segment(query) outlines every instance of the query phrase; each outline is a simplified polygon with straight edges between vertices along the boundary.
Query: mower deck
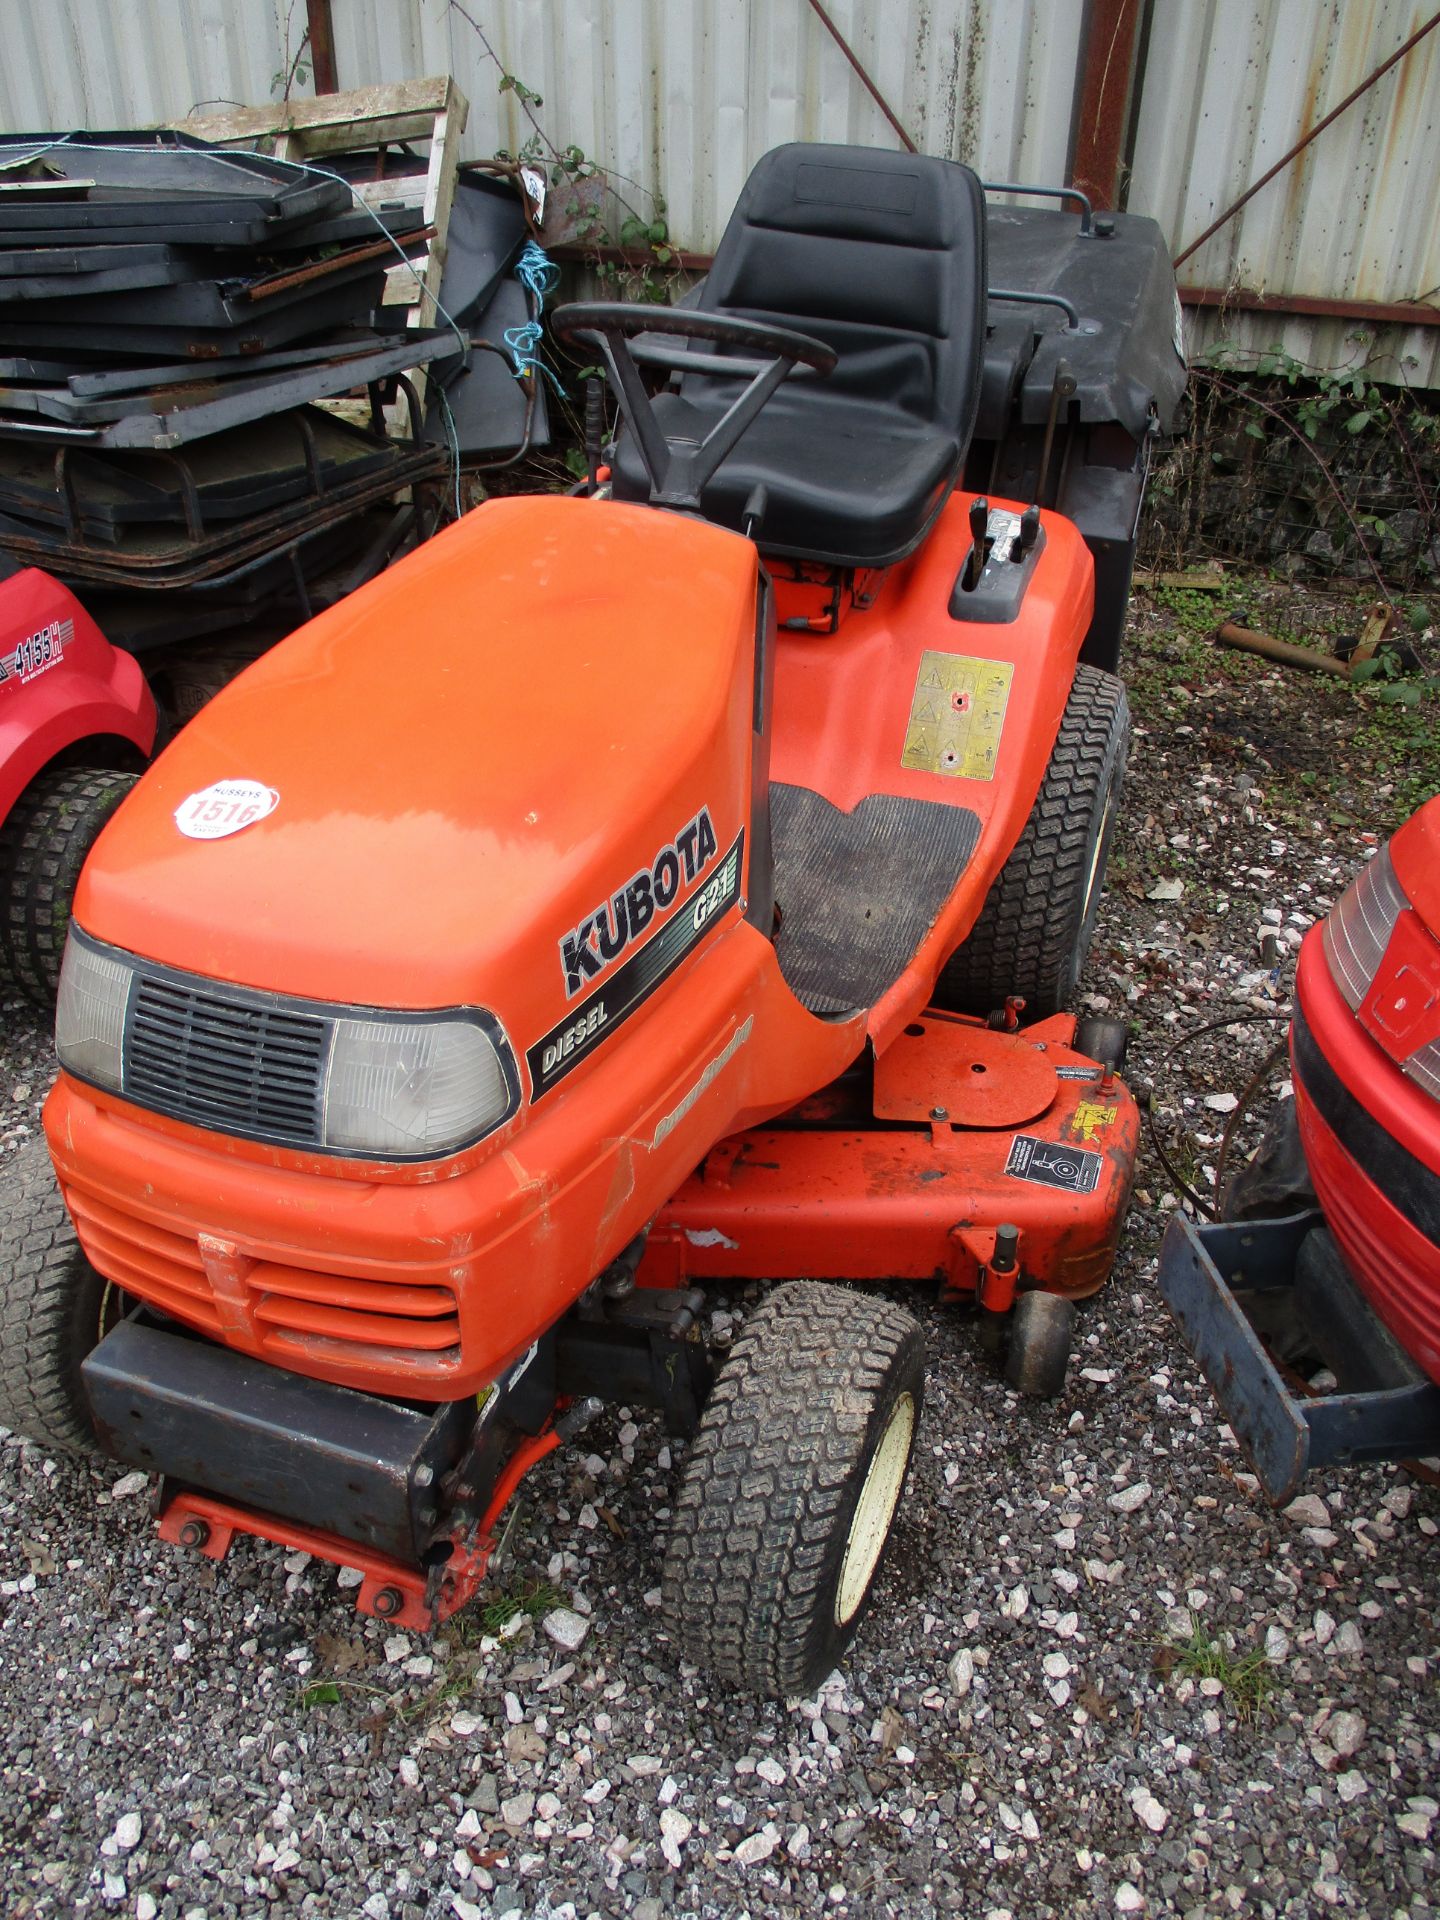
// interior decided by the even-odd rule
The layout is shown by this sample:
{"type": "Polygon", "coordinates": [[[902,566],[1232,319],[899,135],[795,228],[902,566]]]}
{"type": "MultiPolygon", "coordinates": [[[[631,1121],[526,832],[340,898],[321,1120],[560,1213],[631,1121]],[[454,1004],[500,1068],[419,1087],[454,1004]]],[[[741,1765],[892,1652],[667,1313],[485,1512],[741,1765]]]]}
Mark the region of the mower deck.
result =
{"type": "Polygon", "coordinates": [[[658,1216],[640,1272],[641,1284],[672,1287],[707,1279],[806,1277],[843,1280],[905,1279],[935,1282],[949,1299],[970,1295],[995,1312],[1008,1310],[1017,1290],[1035,1288],[1079,1298],[1098,1289],[1109,1270],[1129,1193],[1138,1136],[1138,1112],[1129,1091],[1112,1073],[1074,1050],[1075,1021],[1064,1014],[1012,1034],[932,1009],[909,1025],[875,1064],[872,1081],[829,1088],[774,1125],[733,1136],[716,1147],[658,1216]],[[1018,1229],[1018,1262],[993,1272],[996,1230],[1004,1224],[1018,1229]]]}

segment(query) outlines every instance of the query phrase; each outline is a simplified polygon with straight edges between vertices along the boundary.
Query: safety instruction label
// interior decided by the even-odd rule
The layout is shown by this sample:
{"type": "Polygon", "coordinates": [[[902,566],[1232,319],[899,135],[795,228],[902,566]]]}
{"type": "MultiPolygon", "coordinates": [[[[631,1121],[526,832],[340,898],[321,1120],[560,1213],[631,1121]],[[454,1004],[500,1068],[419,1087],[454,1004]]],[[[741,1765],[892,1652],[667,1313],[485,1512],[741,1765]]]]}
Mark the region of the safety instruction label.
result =
{"type": "Polygon", "coordinates": [[[1005,1170],[1012,1177],[1081,1194],[1094,1192],[1098,1186],[1102,1163],[1101,1154],[1032,1136],[1016,1135],[1012,1140],[1005,1170]]]}
{"type": "Polygon", "coordinates": [[[904,768],[946,776],[988,781],[993,779],[1013,674],[1013,663],[927,650],[922,655],[908,721],[901,763],[904,768]]]}

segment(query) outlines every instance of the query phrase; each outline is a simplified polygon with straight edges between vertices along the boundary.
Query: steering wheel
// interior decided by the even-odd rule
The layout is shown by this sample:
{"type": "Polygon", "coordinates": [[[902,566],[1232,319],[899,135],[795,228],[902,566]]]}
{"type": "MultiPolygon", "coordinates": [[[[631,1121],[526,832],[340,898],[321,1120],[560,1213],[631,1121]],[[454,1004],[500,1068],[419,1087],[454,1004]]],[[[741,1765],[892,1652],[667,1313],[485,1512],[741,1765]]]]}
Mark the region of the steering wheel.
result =
{"type": "Polygon", "coordinates": [[[787,328],[693,309],[666,309],[622,303],[587,302],[564,305],[553,313],[550,326],[558,339],[594,345],[602,355],[634,435],[651,484],[651,503],[698,513],[702,490],[782,382],[803,371],[823,377],[833,370],[838,356],[830,346],[814,337],[787,328]],[[701,441],[665,438],[639,374],[637,363],[713,377],[749,376],[749,384],[701,441]],[[700,353],[664,344],[665,337],[699,341],[739,350],[731,353],[700,353]],[[647,337],[642,344],[631,345],[639,334],[647,337]]]}

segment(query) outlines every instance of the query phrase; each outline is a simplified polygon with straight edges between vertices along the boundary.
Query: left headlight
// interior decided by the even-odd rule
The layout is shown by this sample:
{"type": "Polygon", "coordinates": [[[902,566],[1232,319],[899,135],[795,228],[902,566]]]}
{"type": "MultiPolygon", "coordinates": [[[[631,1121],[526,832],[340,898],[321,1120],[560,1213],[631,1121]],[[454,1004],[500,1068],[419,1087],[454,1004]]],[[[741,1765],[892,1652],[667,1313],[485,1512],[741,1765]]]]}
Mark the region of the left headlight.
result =
{"type": "Polygon", "coordinates": [[[459,1020],[410,1021],[378,1017],[335,1020],[322,1104],[322,1140],[327,1150],[410,1157],[443,1154],[491,1130],[505,1118],[511,1106],[511,1089],[496,1045],[482,1027],[459,1020]]]}
{"type": "Polygon", "coordinates": [[[104,950],[89,941],[77,940],[73,931],[66,937],[56,1005],[55,1046],[61,1065],[82,1079],[119,1092],[122,1086],[125,1015],[135,970],[124,957],[104,950]]]}
{"type": "Polygon", "coordinates": [[[481,1009],[462,1008],[410,1013],[298,999],[183,973],[96,942],[72,928],[63,960],[56,1018],[56,1048],[62,1066],[79,1079],[118,1093],[131,1103],[214,1132],[336,1154],[399,1160],[437,1159],[483,1138],[510,1116],[519,1103],[519,1079],[511,1049],[499,1022],[481,1009]]]}

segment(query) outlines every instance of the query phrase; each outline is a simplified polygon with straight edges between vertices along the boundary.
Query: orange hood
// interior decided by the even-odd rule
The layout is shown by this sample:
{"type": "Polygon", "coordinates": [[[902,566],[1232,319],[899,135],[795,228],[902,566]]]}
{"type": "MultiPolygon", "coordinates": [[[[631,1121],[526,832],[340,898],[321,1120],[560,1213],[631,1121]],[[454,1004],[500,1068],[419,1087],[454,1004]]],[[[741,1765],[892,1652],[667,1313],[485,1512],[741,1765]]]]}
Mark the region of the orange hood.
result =
{"type": "Polygon", "coordinates": [[[308,997],[399,1008],[483,1003],[525,1029],[565,998],[560,939],[635,876],[705,808],[724,849],[742,828],[748,790],[756,583],[755,551],[737,535],[644,507],[548,496],[490,502],[267,654],[213,701],[168,748],[117,815],[81,878],[75,919],[97,938],[193,973],[308,997]],[[220,838],[190,838],[176,822],[206,819],[191,797],[227,781],[274,793],[272,810],[220,838]]]}

